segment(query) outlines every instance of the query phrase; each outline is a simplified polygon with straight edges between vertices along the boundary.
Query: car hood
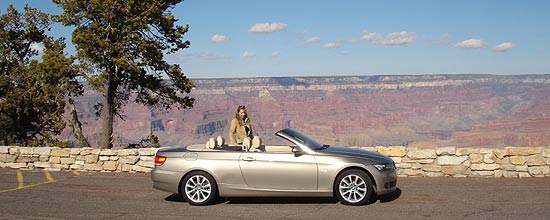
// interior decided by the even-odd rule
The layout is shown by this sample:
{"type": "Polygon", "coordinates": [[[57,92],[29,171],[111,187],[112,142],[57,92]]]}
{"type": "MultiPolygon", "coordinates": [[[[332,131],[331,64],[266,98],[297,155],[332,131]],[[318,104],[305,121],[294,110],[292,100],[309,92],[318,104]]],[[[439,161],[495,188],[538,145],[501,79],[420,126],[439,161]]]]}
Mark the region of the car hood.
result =
{"type": "Polygon", "coordinates": [[[365,150],[347,147],[331,146],[327,148],[319,151],[317,152],[321,154],[349,156],[364,158],[372,160],[377,162],[388,163],[393,163],[392,159],[379,153],[365,150]]]}

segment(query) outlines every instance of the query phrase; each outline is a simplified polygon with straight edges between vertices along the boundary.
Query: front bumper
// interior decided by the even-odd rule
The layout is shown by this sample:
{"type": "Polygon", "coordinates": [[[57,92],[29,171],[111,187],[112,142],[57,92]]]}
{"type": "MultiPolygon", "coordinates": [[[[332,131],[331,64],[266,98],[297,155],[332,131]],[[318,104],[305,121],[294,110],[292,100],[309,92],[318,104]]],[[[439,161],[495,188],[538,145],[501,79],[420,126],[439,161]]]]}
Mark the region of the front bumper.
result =
{"type": "Polygon", "coordinates": [[[397,174],[395,169],[384,171],[378,173],[378,177],[375,177],[377,192],[376,190],[377,195],[382,195],[390,193],[396,190],[397,188],[397,174]]]}

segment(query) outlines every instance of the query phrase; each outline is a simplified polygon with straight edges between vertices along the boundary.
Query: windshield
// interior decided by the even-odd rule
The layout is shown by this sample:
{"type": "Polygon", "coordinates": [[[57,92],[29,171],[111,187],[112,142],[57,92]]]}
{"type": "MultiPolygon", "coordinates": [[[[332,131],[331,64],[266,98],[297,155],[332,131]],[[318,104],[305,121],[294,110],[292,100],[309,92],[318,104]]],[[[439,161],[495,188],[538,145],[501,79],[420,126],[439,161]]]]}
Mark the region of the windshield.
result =
{"type": "Polygon", "coordinates": [[[294,139],[302,144],[309,146],[311,149],[315,150],[319,150],[325,147],[324,146],[324,145],[309,137],[299,132],[289,128],[290,129],[285,129],[283,132],[294,139]]]}

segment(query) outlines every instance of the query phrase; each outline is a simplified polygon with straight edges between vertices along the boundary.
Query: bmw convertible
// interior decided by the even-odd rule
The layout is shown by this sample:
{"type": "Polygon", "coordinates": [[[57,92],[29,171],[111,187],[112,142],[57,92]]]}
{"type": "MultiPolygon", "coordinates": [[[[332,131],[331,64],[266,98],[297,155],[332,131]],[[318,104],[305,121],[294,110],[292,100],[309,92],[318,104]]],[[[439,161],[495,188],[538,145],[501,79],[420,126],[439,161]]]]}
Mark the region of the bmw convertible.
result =
{"type": "Polygon", "coordinates": [[[283,138],[288,145],[263,145],[260,138],[256,136],[252,139],[246,138],[241,145],[229,145],[225,143],[222,137],[212,138],[205,144],[197,144],[184,147],[168,148],[160,148],[155,156],[155,167],[151,173],[153,188],[181,195],[190,205],[210,205],[220,197],[335,197],[344,205],[364,205],[375,195],[381,195],[393,192],[396,188],[397,178],[395,164],[392,159],[378,153],[354,148],[324,145],[309,137],[291,128],[287,128],[276,132],[276,136],[283,138]]]}

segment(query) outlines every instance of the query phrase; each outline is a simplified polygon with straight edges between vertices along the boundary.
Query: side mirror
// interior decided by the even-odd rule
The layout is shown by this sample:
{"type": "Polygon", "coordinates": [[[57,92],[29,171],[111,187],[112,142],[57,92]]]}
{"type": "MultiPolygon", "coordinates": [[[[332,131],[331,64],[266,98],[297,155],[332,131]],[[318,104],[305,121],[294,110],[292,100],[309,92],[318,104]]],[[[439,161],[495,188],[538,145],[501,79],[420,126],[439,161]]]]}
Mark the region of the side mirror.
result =
{"type": "Polygon", "coordinates": [[[301,148],[297,146],[293,146],[292,148],[292,152],[293,152],[295,156],[300,156],[305,154],[305,153],[301,148]]]}

